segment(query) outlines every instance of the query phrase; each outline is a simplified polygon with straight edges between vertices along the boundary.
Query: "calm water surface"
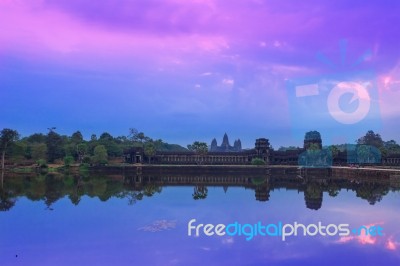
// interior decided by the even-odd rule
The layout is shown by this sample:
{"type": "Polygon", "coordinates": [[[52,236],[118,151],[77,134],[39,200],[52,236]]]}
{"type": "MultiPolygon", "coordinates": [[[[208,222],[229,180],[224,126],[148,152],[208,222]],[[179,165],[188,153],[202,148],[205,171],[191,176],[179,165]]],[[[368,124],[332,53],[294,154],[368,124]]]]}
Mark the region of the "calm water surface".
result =
{"type": "Polygon", "coordinates": [[[275,265],[400,265],[400,196],[398,183],[389,180],[351,179],[332,178],[328,179],[285,177],[253,177],[249,176],[211,177],[187,177],[167,176],[151,177],[89,176],[38,175],[29,176],[5,177],[1,195],[0,228],[0,265],[275,265]],[[280,237],[256,236],[248,242],[245,236],[208,236],[189,237],[187,232],[188,222],[195,218],[198,223],[228,224],[233,222],[246,223],[298,223],[349,224],[351,228],[376,225],[383,228],[384,236],[351,235],[346,237],[334,236],[292,236],[283,241],[280,237]]]}

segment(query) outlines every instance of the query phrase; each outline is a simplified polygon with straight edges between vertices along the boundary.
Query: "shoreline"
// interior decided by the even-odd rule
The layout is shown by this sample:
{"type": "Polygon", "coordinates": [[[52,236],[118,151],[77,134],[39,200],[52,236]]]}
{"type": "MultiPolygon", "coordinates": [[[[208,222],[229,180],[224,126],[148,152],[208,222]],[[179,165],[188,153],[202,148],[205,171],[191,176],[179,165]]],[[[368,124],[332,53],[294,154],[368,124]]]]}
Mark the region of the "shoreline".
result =
{"type": "Polygon", "coordinates": [[[114,164],[116,165],[94,166],[88,166],[72,165],[68,167],[61,165],[49,165],[49,168],[40,168],[36,166],[31,166],[6,168],[4,173],[21,174],[29,174],[64,173],[79,174],[83,172],[96,174],[97,173],[122,174],[133,175],[157,175],[164,174],[187,175],[203,174],[228,175],[232,174],[243,175],[249,174],[264,175],[282,175],[314,176],[315,178],[334,175],[341,175],[350,177],[365,176],[388,178],[395,176],[400,176],[400,168],[390,168],[382,166],[373,167],[369,166],[361,167],[339,166],[334,166],[322,168],[312,167],[303,167],[295,165],[190,165],[134,164],[114,164]]]}

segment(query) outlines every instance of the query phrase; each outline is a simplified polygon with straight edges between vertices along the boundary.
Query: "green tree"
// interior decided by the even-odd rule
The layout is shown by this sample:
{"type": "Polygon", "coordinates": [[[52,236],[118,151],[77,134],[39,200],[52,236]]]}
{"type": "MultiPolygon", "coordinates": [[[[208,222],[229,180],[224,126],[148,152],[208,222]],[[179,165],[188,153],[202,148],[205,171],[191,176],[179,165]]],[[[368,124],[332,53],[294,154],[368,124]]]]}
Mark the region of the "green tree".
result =
{"type": "Polygon", "coordinates": [[[53,162],[57,159],[63,158],[64,152],[63,147],[64,142],[62,138],[59,134],[55,132],[55,128],[50,128],[47,136],[46,143],[48,152],[47,153],[47,157],[49,162],[53,162]]]}
{"type": "Polygon", "coordinates": [[[366,133],[366,135],[362,137],[357,140],[357,144],[362,145],[368,145],[373,146],[377,148],[380,148],[384,146],[384,143],[380,135],[381,134],[374,133],[374,131],[370,130],[366,133]]]}
{"type": "Polygon", "coordinates": [[[48,168],[48,166],[45,160],[43,159],[39,159],[38,161],[37,159],[37,163],[36,161],[38,167],[43,168],[48,168]]]}
{"type": "Polygon", "coordinates": [[[98,144],[98,139],[96,135],[97,134],[92,134],[91,137],[90,141],[88,143],[88,153],[91,155],[95,154],[94,153],[94,149],[98,144]]]}
{"type": "Polygon", "coordinates": [[[97,142],[99,145],[103,145],[107,149],[108,155],[112,157],[116,157],[121,156],[123,152],[120,146],[116,143],[114,139],[109,133],[106,132],[102,134],[97,142]]]}
{"type": "Polygon", "coordinates": [[[191,151],[193,151],[200,154],[206,154],[208,151],[208,145],[204,142],[203,142],[196,141],[191,144],[187,145],[187,148],[191,151]]]}
{"type": "Polygon", "coordinates": [[[84,158],[88,151],[88,147],[86,143],[81,143],[76,145],[76,154],[77,152],[79,162],[82,163],[83,158],[84,158]]]}
{"type": "Polygon", "coordinates": [[[74,160],[73,156],[69,155],[68,155],[64,157],[64,165],[67,167],[71,166],[71,165],[74,161],[74,160]]]}
{"type": "Polygon", "coordinates": [[[144,142],[144,141],[146,138],[145,134],[143,132],[139,132],[137,136],[140,143],[142,143],[142,147],[144,142]]]}
{"type": "Polygon", "coordinates": [[[97,137],[96,134],[92,134],[90,140],[93,141],[97,141],[97,137]]]}
{"type": "Polygon", "coordinates": [[[196,155],[196,160],[195,158],[197,164],[202,164],[203,162],[200,155],[203,155],[207,154],[208,150],[208,147],[206,143],[204,142],[202,142],[196,141],[192,143],[194,144],[187,145],[187,148],[191,151],[195,152],[195,153],[199,154],[197,157],[196,155]]]}
{"type": "Polygon", "coordinates": [[[380,163],[381,161],[381,153],[379,149],[373,146],[367,145],[357,145],[356,152],[357,154],[357,158],[359,163],[380,163]]]}
{"type": "Polygon", "coordinates": [[[393,140],[388,141],[384,142],[384,146],[387,152],[387,154],[400,154],[400,145],[395,141],[393,140]]]}
{"type": "Polygon", "coordinates": [[[139,136],[138,138],[139,131],[135,128],[130,128],[129,131],[128,137],[131,141],[135,142],[139,141],[139,136]]]}
{"type": "Polygon", "coordinates": [[[104,145],[99,145],[95,147],[94,151],[94,155],[92,159],[92,162],[96,164],[106,164],[107,162],[108,157],[107,150],[104,145]]]}
{"type": "Polygon", "coordinates": [[[386,157],[389,153],[389,151],[383,146],[378,149],[380,153],[380,154],[382,157],[386,157]]]}
{"type": "Polygon", "coordinates": [[[30,143],[45,143],[46,141],[46,135],[45,135],[41,133],[35,133],[25,139],[30,143]]]}
{"type": "Polygon", "coordinates": [[[31,145],[31,158],[35,161],[39,161],[37,160],[42,159],[46,160],[47,158],[47,154],[48,150],[47,149],[47,145],[44,143],[36,143],[31,145]]]}
{"type": "Polygon", "coordinates": [[[132,141],[125,136],[119,136],[115,138],[114,137],[114,142],[116,143],[119,150],[122,151],[126,149],[128,149],[132,147],[132,141]]]}
{"type": "Polygon", "coordinates": [[[264,165],[266,164],[265,161],[260,158],[253,158],[251,162],[252,165],[264,165]]]}
{"type": "Polygon", "coordinates": [[[110,134],[106,132],[105,132],[101,134],[99,140],[100,141],[113,141],[113,136],[110,134]]]}
{"type": "Polygon", "coordinates": [[[80,131],[77,131],[73,133],[71,137],[71,142],[76,145],[83,142],[83,136],[80,131]]]}
{"type": "Polygon", "coordinates": [[[141,143],[141,146],[144,147],[144,144],[145,140],[150,140],[150,138],[145,136],[146,135],[142,132],[140,132],[135,128],[130,128],[129,130],[129,134],[128,138],[132,140],[130,141],[137,142],[141,143]]]}
{"type": "Polygon", "coordinates": [[[18,140],[19,136],[18,132],[15,130],[4,128],[0,133],[0,146],[2,154],[2,170],[4,170],[4,166],[5,158],[6,151],[8,146],[18,140]]]}
{"type": "Polygon", "coordinates": [[[148,158],[149,165],[151,162],[151,158],[155,155],[156,151],[156,147],[153,142],[149,142],[145,144],[144,148],[144,152],[145,154],[148,158]]]}
{"type": "Polygon", "coordinates": [[[63,147],[64,154],[67,155],[75,156],[76,154],[76,144],[72,143],[67,143],[69,144],[65,144],[63,147]]]}
{"type": "Polygon", "coordinates": [[[370,153],[370,147],[367,145],[358,145],[357,148],[356,153],[357,151],[357,156],[358,162],[365,163],[369,161],[370,153]]]}
{"type": "Polygon", "coordinates": [[[161,150],[164,145],[163,141],[161,140],[163,139],[158,139],[154,141],[153,142],[153,143],[155,147],[156,151],[161,150]]]}
{"type": "Polygon", "coordinates": [[[26,142],[24,141],[15,141],[9,145],[8,149],[9,156],[13,163],[17,163],[17,164],[24,161],[26,157],[27,153],[28,146],[26,142]]]}
{"type": "Polygon", "coordinates": [[[333,145],[330,145],[332,146],[328,146],[330,147],[328,148],[332,155],[332,160],[333,160],[338,157],[339,153],[339,150],[337,146],[333,145]]]}

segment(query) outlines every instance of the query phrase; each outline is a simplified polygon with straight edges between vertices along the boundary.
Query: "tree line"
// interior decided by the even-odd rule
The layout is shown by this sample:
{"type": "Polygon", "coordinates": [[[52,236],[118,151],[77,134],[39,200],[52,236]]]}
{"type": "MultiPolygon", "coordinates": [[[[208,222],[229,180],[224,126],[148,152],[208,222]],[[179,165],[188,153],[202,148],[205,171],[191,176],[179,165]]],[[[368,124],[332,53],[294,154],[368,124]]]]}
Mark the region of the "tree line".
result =
{"type": "Polygon", "coordinates": [[[81,132],[77,131],[70,136],[62,135],[57,132],[55,127],[48,128],[48,134],[39,133],[35,133],[29,136],[21,138],[20,134],[15,130],[4,128],[0,133],[0,145],[2,157],[2,169],[4,169],[4,163],[23,165],[31,165],[33,162],[39,165],[45,165],[49,163],[63,163],[67,165],[74,163],[101,164],[105,164],[109,161],[123,156],[124,150],[134,147],[142,147],[147,155],[150,156],[158,150],[170,151],[177,150],[187,150],[176,144],[169,144],[164,142],[160,139],[153,139],[134,128],[130,128],[128,136],[119,136],[115,137],[105,131],[99,136],[92,134],[89,140],[85,140],[81,132]]]}
{"type": "MultiPolygon", "coordinates": [[[[400,145],[394,140],[384,141],[379,133],[376,133],[370,129],[365,135],[356,140],[354,145],[359,146],[367,146],[374,147],[379,150],[382,156],[386,156],[396,154],[400,154],[400,145]]],[[[339,144],[337,145],[331,145],[325,148],[331,149],[335,155],[340,151],[344,151],[353,144],[339,144]]],[[[305,140],[322,140],[319,131],[310,131],[305,134],[305,140]]],[[[285,147],[281,146],[277,151],[282,151],[302,149],[299,147],[293,146],[285,147]]],[[[314,144],[309,145],[308,149],[314,150],[319,149],[318,145],[314,144]]]]}
{"type": "MultiPolygon", "coordinates": [[[[160,139],[153,139],[134,128],[130,128],[127,136],[122,136],[114,137],[106,131],[99,136],[92,134],[89,140],[85,140],[81,132],[77,131],[70,136],[57,134],[56,127],[48,128],[48,134],[36,133],[29,136],[21,138],[20,134],[15,130],[4,128],[0,132],[1,165],[3,170],[5,161],[11,164],[24,165],[29,165],[36,163],[43,166],[49,163],[62,163],[69,165],[75,162],[100,165],[105,164],[109,161],[123,156],[124,150],[134,147],[141,147],[148,158],[150,158],[158,151],[194,151],[202,154],[207,153],[208,147],[206,143],[196,141],[187,146],[188,149],[176,144],[169,144],[164,142],[160,139]]],[[[376,148],[383,157],[394,154],[400,154],[400,146],[395,140],[384,141],[380,135],[370,129],[365,135],[356,140],[356,145],[360,146],[357,152],[361,155],[370,156],[371,151],[370,147],[376,148]]],[[[346,143],[341,145],[332,145],[328,147],[334,157],[336,157],[340,151],[345,151],[348,146],[346,143]]],[[[306,132],[305,140],[321,138],[319,132],[315,131],[306,132]]],[[[282,147],[278,150],[300,149],[296,147],[282,147]]],[[[308,149],[319,149],[314,142],[308,149]]]]}

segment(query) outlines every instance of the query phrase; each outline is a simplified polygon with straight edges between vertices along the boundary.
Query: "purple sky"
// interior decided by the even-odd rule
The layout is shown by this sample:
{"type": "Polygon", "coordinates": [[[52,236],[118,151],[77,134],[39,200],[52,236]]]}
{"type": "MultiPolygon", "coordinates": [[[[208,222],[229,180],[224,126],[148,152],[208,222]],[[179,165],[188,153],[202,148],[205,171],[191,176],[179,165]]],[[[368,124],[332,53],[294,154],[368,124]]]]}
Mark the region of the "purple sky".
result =
{"type": "MultiPolygon", "coordinates": [[[[101,1],[55,0],[32,0],[26,1],[0,0],[0,92],[2,115],[0,126],[14,128],[24,135],[40,132],[46,133],[48,127],[56,126],[59,133],[68,134],[80,129],[87,139],[93,133],[100,134],[106,130],[114,135],[127,135],[129,127],[135,127],[153,137],[184,145],[196,140],[209,142],[215,136],[220,144],[223,133],[227,132],[232,140],[240,137],[245,147],[252,147],[256,137],[268,137],[273,146],[300,144],[302,136],[293,136],[293,132],[318,129],[324,137],[336,127],[324,110],[312,114],[327,115],[326,123],[312,123],[313,117],[304,122],[304,130],[298,128],[299,117],[287,89],[288,81],[311,78],[318,81],[346,78],[363,84],[371,79],[378,96],[373,99],[380,110],[366,116],[360,132],[376,128],[386,140],[393,139],[399,141],[397,124],[400,114],[400,51],[399,47],[400,31],[398,24],[400,5],[394,1],[254,1],[175,0],[151,1],[105,0],[101,1]],[[371,71],[370,79],[360,78],[359,71],[371,71]],[[317,57],[318,52],[331,60],[332,66],[317,57]],[[356,67],[352,65],[367,52],[367,56],[356,67]],[[341,40],[347,40],[347,48],[341,45],[341,40]]],[[[353,136],[339,136],[330,137],[332,142],[344,139],[353,141],[353,136]]],[[[324,106],[327,97],[314,100],[324,106]]]]}

